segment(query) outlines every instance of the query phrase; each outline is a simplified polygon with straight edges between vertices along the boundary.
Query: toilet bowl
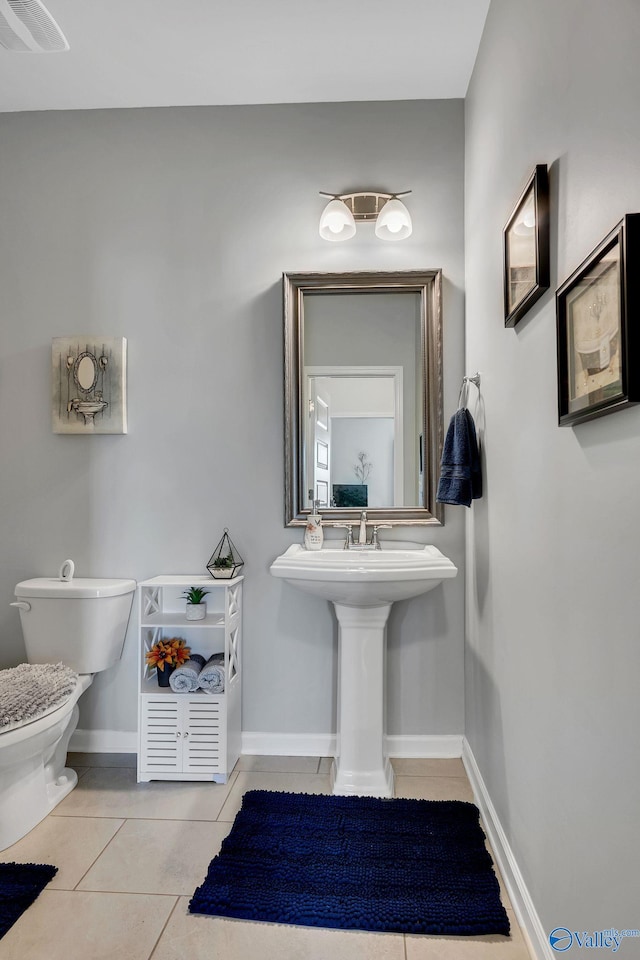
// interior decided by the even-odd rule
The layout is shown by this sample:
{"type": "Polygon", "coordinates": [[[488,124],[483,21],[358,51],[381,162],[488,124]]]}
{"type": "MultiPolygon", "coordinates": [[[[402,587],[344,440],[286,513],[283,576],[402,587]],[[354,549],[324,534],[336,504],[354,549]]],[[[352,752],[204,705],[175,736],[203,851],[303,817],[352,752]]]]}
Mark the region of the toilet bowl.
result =
{"type": "Polygon", "coordinates": [[[29,721],[13,723],[0,734],[0,852],[19,840],[47,815],[77,784],[77,774],[65,765],[69,740],[77,725],[79,714],[77,700],[93,682],[93,675],[110,667],[121,657],[136,584],[134,580],[77,578],[73,579],[39,578],[20,582],[15,589],[28,663],[64,663],[79,674],[78,681],[72,693],[48,712],[29,721]]]}

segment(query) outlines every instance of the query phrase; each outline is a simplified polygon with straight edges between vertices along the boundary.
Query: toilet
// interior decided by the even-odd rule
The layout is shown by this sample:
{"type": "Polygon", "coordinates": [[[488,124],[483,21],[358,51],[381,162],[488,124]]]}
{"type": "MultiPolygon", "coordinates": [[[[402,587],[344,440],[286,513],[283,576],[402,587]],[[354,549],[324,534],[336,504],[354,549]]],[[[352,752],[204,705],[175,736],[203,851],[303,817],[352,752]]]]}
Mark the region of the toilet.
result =
{"type": "Polygon", "coordinates": [[[47,815],[77,784],[77,774],[65,765],[69,740],[77,725],[79,715],[78,700],[92,682],[94,674],[107,669],[120,660],[137,582],[130,579],[73,578],[73,564],[66,560],[58,578],[40,578],[23,581],[15,587],[16,600],[12,605],[19,608],[27,660],[30,664],[63,663],[79,674],[79,679],[72,693],[62,703],[58,702],[46,713],[28,721],[12,723],[0,731],[0,852],[19,840],[47,815]]]}

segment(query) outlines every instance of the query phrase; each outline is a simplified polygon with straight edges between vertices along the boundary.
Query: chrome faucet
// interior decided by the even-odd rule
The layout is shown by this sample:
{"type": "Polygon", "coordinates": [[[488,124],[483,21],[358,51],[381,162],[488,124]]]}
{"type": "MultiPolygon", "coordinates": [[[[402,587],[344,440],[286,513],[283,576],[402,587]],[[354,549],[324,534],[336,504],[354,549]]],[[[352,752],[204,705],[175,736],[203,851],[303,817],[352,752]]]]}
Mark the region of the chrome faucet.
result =
{"type": "Polygon", "coordinates": [[[378,536],[378,530],[384,528],[390,528],[392,524],[377,524],[373,526],[372,536],[370,541],[367,540],[367,520],[366,511],[362,511],[359,523],[359,532],[357,542],[354,538],[353,533],[353,524],[349,522],[331,524],[335,528],[343,528],[347,530],[347,534],[344,544],[344,549],[349,550],[380,550],[381,547],[378,536]]]}
{"type": "Polygon", "coordinates": [[[366,511],[362,511],[361,513],[359,525],[359,530],[358,545],[367,545],[367,516],[366,511]]]}

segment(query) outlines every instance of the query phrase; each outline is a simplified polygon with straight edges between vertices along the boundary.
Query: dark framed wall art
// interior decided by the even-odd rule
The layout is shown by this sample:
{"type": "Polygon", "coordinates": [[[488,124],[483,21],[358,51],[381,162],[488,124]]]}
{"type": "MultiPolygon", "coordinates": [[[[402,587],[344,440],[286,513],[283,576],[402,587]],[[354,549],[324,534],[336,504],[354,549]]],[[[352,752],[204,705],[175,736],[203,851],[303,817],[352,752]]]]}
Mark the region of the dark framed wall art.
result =
{"type": "Polygon", "coordinates": [[[556,300],[558,373],[558,416],[560,425],[577,424],[618,410],[640,401],[640,372],[638,368],[640,336],[638,320],[640,305],[640,284],[638,274],[640,263],[640,214],[627,214],[621,221],[557,290],[556,300]]]}
{"type": "Polygon", "coordinates": [[[540,164],[535,167],[503,231],[504,314],[506,327],[514,327],[550,285],[549,251],[549,194],[547,165],[540,164]]]}

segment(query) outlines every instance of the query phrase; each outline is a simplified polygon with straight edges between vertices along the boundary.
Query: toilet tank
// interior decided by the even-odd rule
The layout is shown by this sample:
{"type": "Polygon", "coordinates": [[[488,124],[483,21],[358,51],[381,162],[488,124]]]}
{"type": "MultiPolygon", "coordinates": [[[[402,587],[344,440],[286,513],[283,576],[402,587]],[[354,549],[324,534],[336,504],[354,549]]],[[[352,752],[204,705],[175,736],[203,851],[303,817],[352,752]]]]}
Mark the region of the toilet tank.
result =
{"type": "Polygon", "coordinates": [[[20,607],[21,622],[28,663],[64,663],[80,674],[96,673],[105,670],[120,659],[122,652],[136,584],[132,579],[109,579],[77,578],[65,581],[54,578],[37,578],[20,582],[15,588],[15,598],[29,607],[20,607]]]}

